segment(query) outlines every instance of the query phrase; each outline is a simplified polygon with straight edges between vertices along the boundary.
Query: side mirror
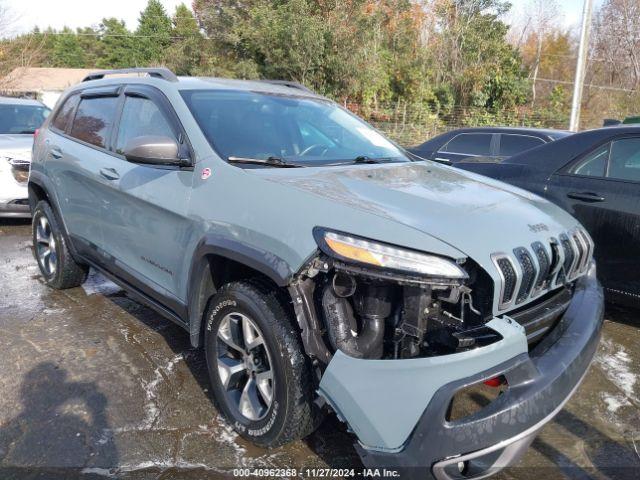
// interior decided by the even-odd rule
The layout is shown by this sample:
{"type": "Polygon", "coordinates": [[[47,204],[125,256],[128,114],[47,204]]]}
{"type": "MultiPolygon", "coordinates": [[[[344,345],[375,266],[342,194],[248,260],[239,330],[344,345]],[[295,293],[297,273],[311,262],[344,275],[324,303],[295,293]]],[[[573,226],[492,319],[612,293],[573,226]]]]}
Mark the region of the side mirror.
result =
{"type": "Polygon", "coordinates": [[[177,143],[174,139],[163,136],[150,136],[141,136],[130,139],[125,145],[123,153],[126,159],[132,162],[148,164],[171,165],[181,165],[185,162],[179,156],[180,149],[177,143]]]}

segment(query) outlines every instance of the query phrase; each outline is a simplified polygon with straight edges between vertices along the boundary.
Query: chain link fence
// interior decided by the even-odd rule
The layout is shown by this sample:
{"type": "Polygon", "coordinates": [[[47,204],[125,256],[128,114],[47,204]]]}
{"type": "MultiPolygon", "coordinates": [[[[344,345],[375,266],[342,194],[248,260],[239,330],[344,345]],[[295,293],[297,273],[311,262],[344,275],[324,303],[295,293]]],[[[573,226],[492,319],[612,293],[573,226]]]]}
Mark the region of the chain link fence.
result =
{"type": "MultiPolygon", "coordinates": [[[[372,107],[351,103],[345,104],[346,108],[365,119],[400,145],[409,146],[419,144],[441,133],[458,128],[484,126],[501,126],[547,128],[567,130],[569,122],[569,112],[560,113],[543,110],[534,111],[529,107],[491,111],[484,108],[472,108],[456,107],[448,111],[433,111],[428,105],[399,102],[372,107]]],[[[624,119],[627,114],[623,112],[607,112],[583,111],[581,115],[581,129],[600,128],[605,118],[624,119]]]]}

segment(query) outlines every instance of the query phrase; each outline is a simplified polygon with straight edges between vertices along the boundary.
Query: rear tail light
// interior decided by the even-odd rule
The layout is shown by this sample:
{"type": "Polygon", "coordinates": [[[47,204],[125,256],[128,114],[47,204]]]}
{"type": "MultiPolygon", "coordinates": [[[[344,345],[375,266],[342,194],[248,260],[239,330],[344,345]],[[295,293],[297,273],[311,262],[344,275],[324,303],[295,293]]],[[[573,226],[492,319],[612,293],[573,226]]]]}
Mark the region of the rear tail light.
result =
{"type": "Polygon", "coordinates": [[[41,129],[35,129],[34,134],[34,140],[38,137],[39,131],[41,129]]]}

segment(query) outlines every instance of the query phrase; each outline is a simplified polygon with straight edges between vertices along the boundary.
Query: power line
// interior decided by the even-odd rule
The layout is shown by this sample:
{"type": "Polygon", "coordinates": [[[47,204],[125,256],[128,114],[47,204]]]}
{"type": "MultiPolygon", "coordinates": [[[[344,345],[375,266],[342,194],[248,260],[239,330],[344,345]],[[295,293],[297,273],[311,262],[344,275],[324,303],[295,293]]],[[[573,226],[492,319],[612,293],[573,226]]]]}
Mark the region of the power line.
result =
{"type": "Polygon", "coordinates": [[[174,40],[181,40],[200,37],[204,40],[212,40],[200,35],[193,34],[193,35],[174,36],[154,35],[141,35],[132,33],[122,34],[105,34],[98,32],[93,33],[85,32],[48,32],[39,32],[27,34],[26,36],[34,35],[35,36],[63,35],[95,37],[101,37],[99,38],[110,37],[141,38],[158,38],[174,40]]]}
{"type": "MultiPolygon", "coordinates": [[[[591,84],[584,84],[584,87],[588,88],[592,88],[606,90],[617,91],[621,91],[631,93],[635,93],[638,91],[634,89],[629,89],[621,87],[607,86],[591,84]]],[[[573,81],[569,81],[552,79],[541,78],[537,78],[536,81],[572,85],[575,83],[573,81]]]]}

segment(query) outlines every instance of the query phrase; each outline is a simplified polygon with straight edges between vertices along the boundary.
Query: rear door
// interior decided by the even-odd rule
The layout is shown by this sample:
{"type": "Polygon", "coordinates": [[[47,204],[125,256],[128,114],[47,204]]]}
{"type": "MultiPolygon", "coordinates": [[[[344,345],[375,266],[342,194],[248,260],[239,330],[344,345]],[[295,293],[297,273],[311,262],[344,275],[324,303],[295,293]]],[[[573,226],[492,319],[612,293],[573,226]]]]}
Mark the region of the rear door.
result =
{"type": "Polygon", "coordinates": [[[548,196],[578,218],[587,229],[595,241],[595,254],[598,265],[598,275],[607,289],[632,295],[640,295],[640,200],[640,136],[627,136],[618,138],[597,147],[551,177],[548,189],[548,196]]]}
{"type": "Polygon", "coordinates": [[[435,153],[434,159],[444,161],[448,161],[453,163],[461,161],[469,157],[489,157],[494,155],[495,151],[495,143],[497,140],[497,135],[490,133],[460,133],[454,137],[435,153]]]}
{"type": "Polygon", "coordinates": [[[160,301],[179,316],[185,297],[188,272],[182,271],[184,250],[189,234],[190,221],[185,218],[192,185],[193,168],[138,164],[127,161],[123,154],[128,141],[139,136],[160,136],[173,138],[188,149],[186,137],[172,108],[161,92],[149,86],[128,86],[124,91],[120,117],[113,139],[112,149],[115,154],[109,157],[108,166],[116,178],[110,185],[110,202],[106,209],[103,248],[112,263],[112,268],[124,279],[147,295],[160,301]]]}
{"type": "Polygon", "coordinates": [[[101,220],[106,206],[108,187],[111,181],[108,169],[112,156],[107,147],[111,137],[118,104],[118,88],[111,87],[86,90],[69,98],[53,120],[45,142],[48,152],[45,167],[49,176],[54,182],[60,209],[66,225],[76,247],[83,255],[94,258],[102,242],[102,229],[101,220]]]}

